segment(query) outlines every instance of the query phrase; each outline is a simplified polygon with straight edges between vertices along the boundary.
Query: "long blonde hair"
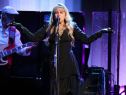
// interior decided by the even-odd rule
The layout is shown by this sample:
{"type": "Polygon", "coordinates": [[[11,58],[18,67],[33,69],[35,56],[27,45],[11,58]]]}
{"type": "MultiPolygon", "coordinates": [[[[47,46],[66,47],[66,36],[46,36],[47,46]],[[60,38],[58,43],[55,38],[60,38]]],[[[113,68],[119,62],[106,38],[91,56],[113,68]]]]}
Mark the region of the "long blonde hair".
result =
{"type": "Polygon", "coordinates": [[[65,5],[64,5],[60,3],[58,3],[53,9],[51,13],[50,20],[49,24],[50,24],[48,28],[47,29],[48,36],[49,38],[50,34],[52,34],[54,30],[54,28],[56,24],[56,20],[54,18],[54,10],[57,8],[63,8],[65,12],[66,16],[64,20],[66,28],[68,28],[69,29],[68,36],[69,34],[72,39],[72,43],[76,42],[75,41],[74,37],[73,36],[73,18],[71,17],[69,12],[68,11],[68,10],[65,5]]]}

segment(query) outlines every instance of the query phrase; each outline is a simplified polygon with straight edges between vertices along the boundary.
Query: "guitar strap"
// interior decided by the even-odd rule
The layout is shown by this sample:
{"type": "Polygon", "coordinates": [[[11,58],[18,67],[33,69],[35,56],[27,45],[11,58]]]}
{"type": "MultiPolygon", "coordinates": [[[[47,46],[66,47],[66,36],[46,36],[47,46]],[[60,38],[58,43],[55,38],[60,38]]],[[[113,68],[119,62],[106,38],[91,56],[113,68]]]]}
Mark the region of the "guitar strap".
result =
{"type": "MultiPolygon", "coordinates": [[[[9,47],[8,46],[7,50],[13,49],[15,46],[15,36],[16,28],[13,26],[8,26],[9,33],[9,37],[8,41],[9,47]]],[[[7,56],[8,63],[8,67],[9,69],[12,63],[12,55],[14,54],[11,54],[7,56]]]]}

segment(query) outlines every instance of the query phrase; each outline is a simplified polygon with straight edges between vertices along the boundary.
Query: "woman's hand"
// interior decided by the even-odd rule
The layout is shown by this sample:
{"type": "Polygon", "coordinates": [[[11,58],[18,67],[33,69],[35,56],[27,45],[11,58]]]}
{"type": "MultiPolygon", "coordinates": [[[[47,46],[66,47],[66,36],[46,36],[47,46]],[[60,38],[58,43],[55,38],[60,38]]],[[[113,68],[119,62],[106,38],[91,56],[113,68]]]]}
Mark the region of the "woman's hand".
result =
{"type": "Polygon", "coordinates": [[[9,23],[8,26],[14,26],[18,29],[20,30],[21,28],[23,30],[24,27],[23,26],[21,23],[13,22],[14,23],[9,23]]]}
{"type": "Polygon", "coordinates": [[[115,33],[113,30],[112,31],[110,27],[107,28],[101,29],[100,32],[103,33],[115,33]]]}

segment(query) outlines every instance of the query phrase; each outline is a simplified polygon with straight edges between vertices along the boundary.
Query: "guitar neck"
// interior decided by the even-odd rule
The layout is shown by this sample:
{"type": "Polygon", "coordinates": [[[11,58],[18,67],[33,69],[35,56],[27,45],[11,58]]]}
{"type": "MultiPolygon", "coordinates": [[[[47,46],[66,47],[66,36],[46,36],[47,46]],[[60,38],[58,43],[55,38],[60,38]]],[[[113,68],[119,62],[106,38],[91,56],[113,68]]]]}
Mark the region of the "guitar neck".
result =
{"type": "Polygon", "coordinates": [[[23,46],[16,47],[10,50],[6,51],[0,53],[0,58],[2,58],[11,54],[19,50],[24,48],[25,47],[31,46],[33,44],[30,42],[27,43],[22,45],[23,46]]]}

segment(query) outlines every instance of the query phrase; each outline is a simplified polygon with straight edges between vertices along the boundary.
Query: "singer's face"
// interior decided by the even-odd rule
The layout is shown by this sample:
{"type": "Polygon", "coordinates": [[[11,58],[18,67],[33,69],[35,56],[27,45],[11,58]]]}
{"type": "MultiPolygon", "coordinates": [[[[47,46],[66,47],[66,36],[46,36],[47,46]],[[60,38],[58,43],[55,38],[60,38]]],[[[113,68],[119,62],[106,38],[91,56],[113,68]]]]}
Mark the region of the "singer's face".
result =
{"type": "Polygon", "coordinates": [[[60,20],[59,22],[61,23],[62,21],[63,23],[66,16],[65,12],[63,8],[55,8],[54,11],[54,16],[56,17],[54,17],[56,20],[59,16],[60,20]]]}

